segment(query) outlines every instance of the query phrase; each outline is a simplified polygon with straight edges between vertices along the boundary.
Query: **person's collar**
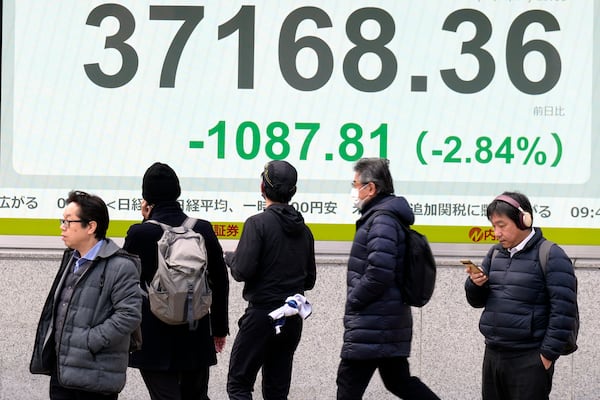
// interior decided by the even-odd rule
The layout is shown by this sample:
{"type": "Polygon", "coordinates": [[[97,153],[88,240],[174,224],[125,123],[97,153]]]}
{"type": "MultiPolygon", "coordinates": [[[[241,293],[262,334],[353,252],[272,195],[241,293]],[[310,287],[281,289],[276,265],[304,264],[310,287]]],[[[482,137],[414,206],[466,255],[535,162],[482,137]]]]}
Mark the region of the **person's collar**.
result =
{"type": "Polygon", "coordinates": [[[381,202],[384,198],[388,197],[390,195],[379,193],[377,195],[367,202],[365,204],[361,210],[360,209],[360,213],[364,215],[365,214],[372,208],[377,204],[381,202]]]}
{"type": "Polygon", "coordinates": [[[274,205],[286,206],[290,203],[278,202],[274,201],[265,196],[265,208],[267,208],[274,205]]]}
{"type": "Polygon", "coordinates": [[[82,256],[77,249],[73,253],[73,257],[76,261],[76,265],[79,266],[89,260],[94,260],[97,255],[100,249],[104,243],[104,240],[99,240],[93,247],[82,256]]]}
{"type": "Polygon", "coordinates": [[[535,233],[535,229],[531,227],[531,231],[527,236],[527,237],[516,246],[512,248],[508,249],[511,257],[518,252],[522,250],[534,235],[535,233]]]}

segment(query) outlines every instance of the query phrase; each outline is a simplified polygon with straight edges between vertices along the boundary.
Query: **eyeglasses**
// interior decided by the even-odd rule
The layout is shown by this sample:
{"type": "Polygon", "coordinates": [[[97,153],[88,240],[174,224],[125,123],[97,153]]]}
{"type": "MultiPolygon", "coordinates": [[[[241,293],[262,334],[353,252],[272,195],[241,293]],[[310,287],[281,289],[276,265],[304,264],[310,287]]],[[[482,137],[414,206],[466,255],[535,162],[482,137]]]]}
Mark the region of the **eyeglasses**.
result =
{"type": "Polygon", "coordinates": [[[61,227],[65,226],[67,229],[70,227],[70,223],[86,223],[90,221],[84,220],[73,220],[59,219],[60,224],[60,228],[61,227]]]}
{"type": "Polygon", "coordinates": [[[359,184],[361,185],[361,188],[360,189],[369,183],[371,182],[362,182],[352,181],[351,183],[351,187],[353,188],[357,187],[355,186],[359,184]]]}

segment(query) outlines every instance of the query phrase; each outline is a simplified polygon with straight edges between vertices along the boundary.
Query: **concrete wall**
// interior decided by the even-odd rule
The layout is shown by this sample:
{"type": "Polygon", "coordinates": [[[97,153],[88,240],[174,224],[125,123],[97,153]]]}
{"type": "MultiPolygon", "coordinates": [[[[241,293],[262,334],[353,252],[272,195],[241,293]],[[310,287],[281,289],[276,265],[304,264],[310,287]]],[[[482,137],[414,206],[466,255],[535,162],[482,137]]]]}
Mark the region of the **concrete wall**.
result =
{"type": "MultiPolygon", "coordinates": [[[[463,286],[465,274],[454,257],[440,258],[436,291],[430,303],[422,309],[414,309],[414,323],[413,352],[409,360],[413,374],[417,375],[444,399],[468,400],[480,398],[483,339],[477,327],[480,310],[473,309],[465,302],[463,286]]],[[[1,323],[0,346],[0,399],[13,400],[35,400],[48,398],[48,377],[29,374],[28,367],[38,316],[59,263],[59,251],[22,250],[18,251],[0,251],[0,319],[1,323]]],[[[296,355],[290,400],[335,399],[336,388],[335,381],[343,330],[342,321],[345,292],[345,256],[319,256],[317,285],[307,296],[313,304],[314,314],[306,321],[302,340],[296,355]]],[[[580,348],[574,355],[559,358],[556,367],[552,399],[600,399],[600,350],[595,337],[600,330],[600,317],[597,310],[600,305],[600,262],[577,260],[575,264],[579,285],[579,303],[581,319],[580,348]]],[[[210,394],[212,400],[226,399],[225,384],[229,353],[237,327],[237,321],[245,306],[241,298],[241,285],[232,280],[230,299],[230,324],[231,334],[224,353],[219,355],[219,364],[211,369],[210,394]]],[[[149,398],[137,371],[130,368],[127,385],[119,398],[125,400],[145,400],[149,398]]],[[[385,391],[379,377],[375,375],[364,398],[381,400],[394,399],[392,395],[385,391]]],[[[255,398],[262,399],[258,384],[255,398]]]]}

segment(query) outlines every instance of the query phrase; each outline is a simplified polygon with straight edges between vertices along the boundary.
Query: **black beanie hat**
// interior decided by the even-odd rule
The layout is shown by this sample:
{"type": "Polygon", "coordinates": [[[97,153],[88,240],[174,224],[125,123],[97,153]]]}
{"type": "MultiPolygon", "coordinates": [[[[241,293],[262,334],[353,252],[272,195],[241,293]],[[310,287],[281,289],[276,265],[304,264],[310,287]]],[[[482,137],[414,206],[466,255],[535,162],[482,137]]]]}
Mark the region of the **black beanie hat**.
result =
{"type": "Polygon", "coordinates": [[[155,204],[167,201],[175,201],[179,198],[181,191],[179,180],[174,170],[167,164],[156,162],[148,168],[143,177],[142,190],[142,197],[150,204],[155,204]]]}

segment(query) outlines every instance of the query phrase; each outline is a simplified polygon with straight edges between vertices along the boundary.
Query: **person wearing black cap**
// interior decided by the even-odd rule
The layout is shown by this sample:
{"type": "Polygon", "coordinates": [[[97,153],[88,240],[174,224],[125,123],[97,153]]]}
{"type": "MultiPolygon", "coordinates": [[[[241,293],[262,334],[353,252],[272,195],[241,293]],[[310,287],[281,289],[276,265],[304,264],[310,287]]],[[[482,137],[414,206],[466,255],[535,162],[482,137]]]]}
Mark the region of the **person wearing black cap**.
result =
{"type": "Polygon", "coordinates": [[[244,283],[243,296],[249,304],[239,322],[239,330],[232,348],[227,381],[227,391],[230,399],[250,399],[258,372],[262,367],[262,392],[264,400],[277,399],[286,399],[290,388],[294,352],[299,344],[302,330],[302,318],[298,315],[288,317],[277,335],[269,313],[281,306],[288,297],[303,293],[313,288],[316,280],[316,270],[313,235],[306,225],[302,216],[289,202],[296,191],[297,171],[289,162],[276,160],[266,164],[261,176],[261,192],[266,202],[266,209],[261,213],[252,216],[247,219],[235,252],[225,254],[233,279],[244,283]]]}
{"type": "Polygon", "coordinates": [[[495,198],[487,207],[487,218],[491,222],[495,236],[499,243],[490,249],[482,262],[483,271],[473,271],[466,269],[468,276],[465,283],[466,298],[471,306],[483,309],[480,319],[479,327],[486,340],[482,374],[482,396],[483,400],[508,399],[520,399],[543,400],[548,399],[551,391],[554,366],[557,359],[576,350],[577,346],[572,340],[578,328],[577,283],[572,262],[561,247],[545,239],[539,227],[533,227],[533,211],[530,201],[524,194],[517,192],[505,192],[495,198]]]}
{"type": "MultiPolygon", "coordinates": [[[[129,367],[139,368],[152,400],[173,399],[209,400],[208,393],[209,367],[217,362],[216,353],[221,351],[225,344],[225,337],[229,334],[228,321],[228,302],[229,286],[228,275],[223,258],[223,250],[209,221],[198,219],[194,229],[204,237],[207,252],[209,280],[212,291],[212,302],[210,313],[198,321],[197,330],[190,330],[187,324],[181,325],[170,325],[163,322],[152,313],[146,295],[142,309],[143,317],[141,326],[142,334],[142,350],[131,353],[129,367]]],[[[148,168],[143,177],[142,186],[142,205],[141,209],[144,219],[152,219],[171,226],[180,226],[187,217],[178,201],[181,191],[180,182],[174,170],[167,164],[156,162],[148,168]]],[[[125,238],[124,249],[139,256],[142,264],[141,282],[144,290],[154,276],[157,269],[157,243],[163,232],[160,226],[149,223],[137,223],[130,227],[125,238]]]]}

